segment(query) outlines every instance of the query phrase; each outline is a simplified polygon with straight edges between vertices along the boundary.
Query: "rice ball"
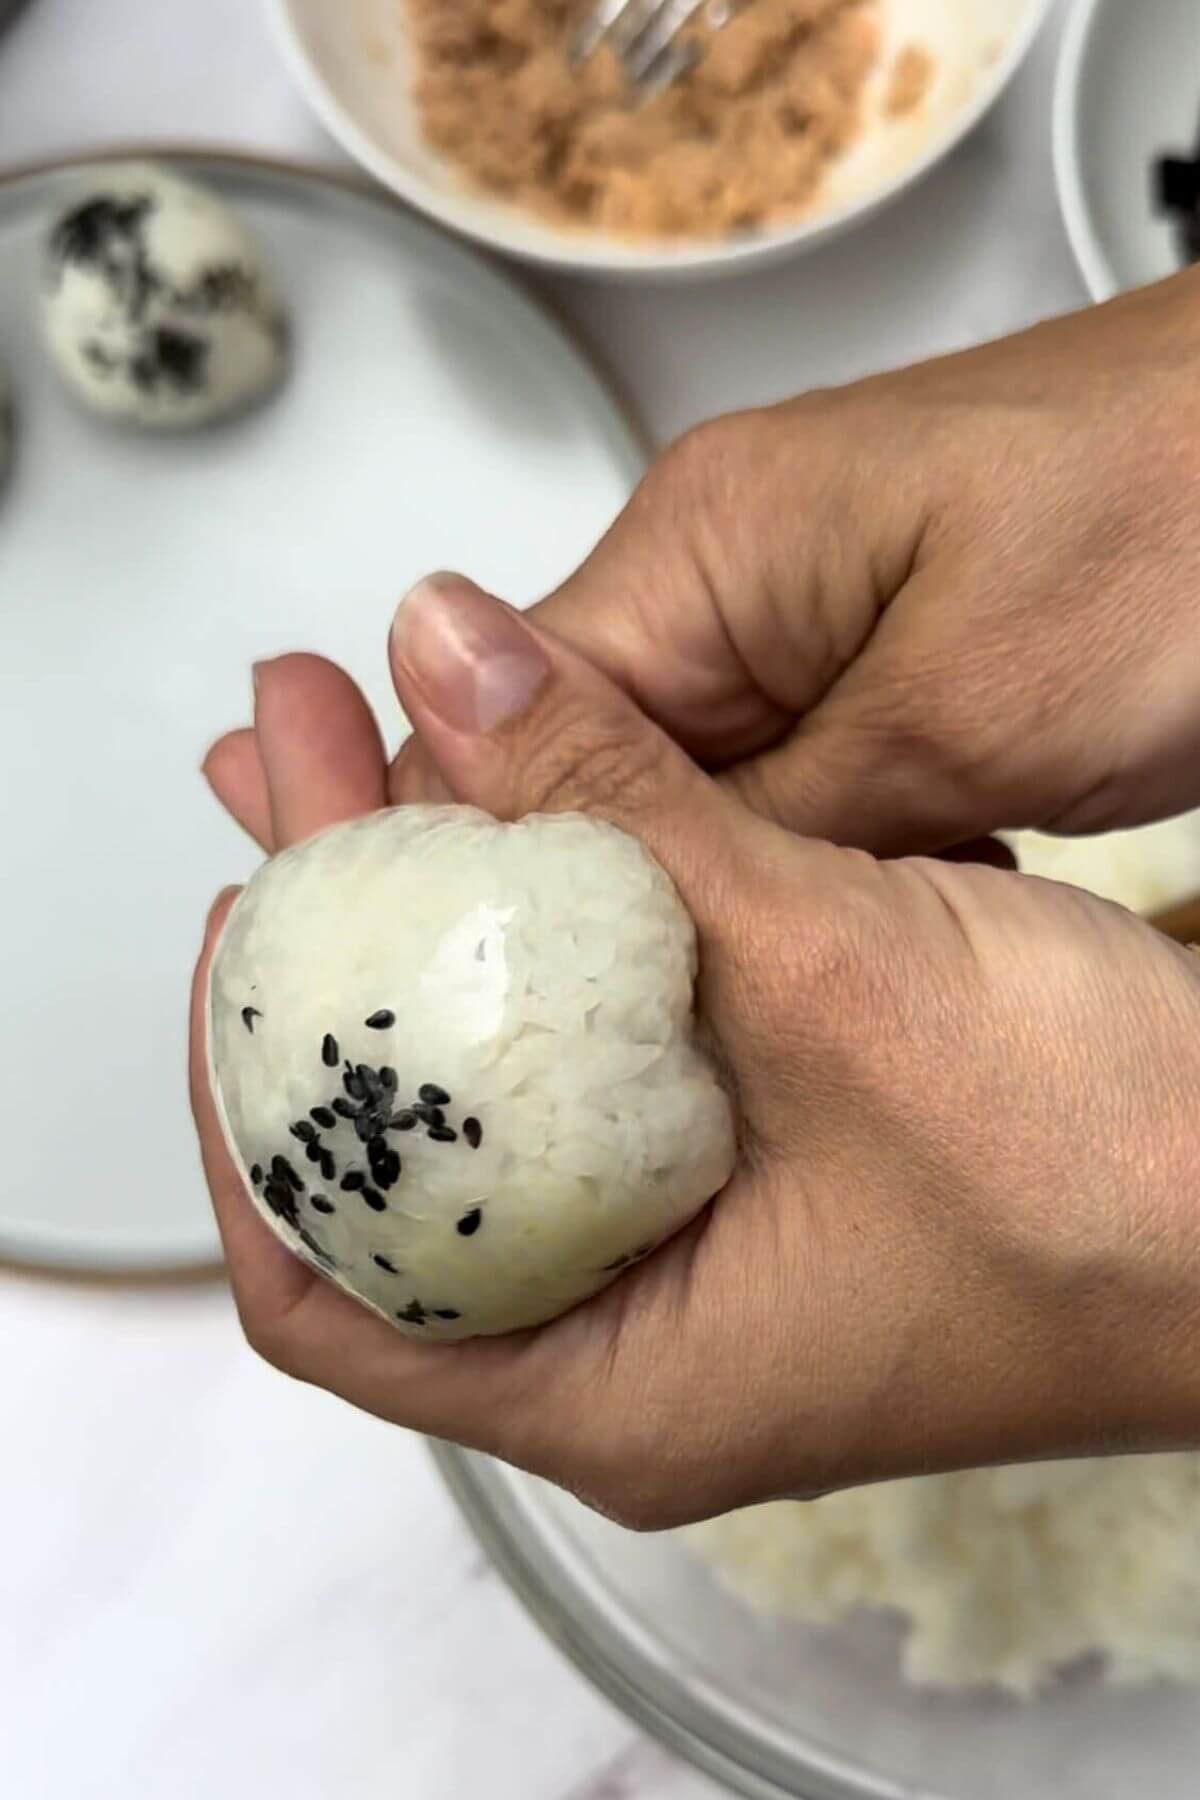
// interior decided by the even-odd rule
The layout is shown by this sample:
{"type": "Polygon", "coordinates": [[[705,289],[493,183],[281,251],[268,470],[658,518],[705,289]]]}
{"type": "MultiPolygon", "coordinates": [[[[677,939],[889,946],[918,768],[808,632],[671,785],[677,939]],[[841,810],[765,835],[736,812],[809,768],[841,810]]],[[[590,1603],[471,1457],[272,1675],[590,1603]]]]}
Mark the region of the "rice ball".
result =
{"type": "Polygon", "coordinates": [[[279,383],[287,363],[287,326],[254,242],[224,202],[200,186],[150,164],[120,164],[96,169],[81,194],[53,225],[47,242],[43,321],[48,351],[69,389],[88,407],[107,417],[152,429],[199,426],[248,407],[279,383]]]}
{"type": "Polygon", "coordinates": [[[577,815],[538,816],[504,825],[469,807],[410,807],[374,815],[328,831],[266,863],[236,901],[214,958],[209,987],[209,1069],[227,1143],[256,1207],[287,1246],[401,1330],[429,1341],[501,1333],[546,1322],[600,1290],[687,1223],[728,1180],[736,1155],[731,1106],[697,1040],[693,1001],[697,954],[693,923],[669,879],[641,844],[612,826],[577,815]]]}

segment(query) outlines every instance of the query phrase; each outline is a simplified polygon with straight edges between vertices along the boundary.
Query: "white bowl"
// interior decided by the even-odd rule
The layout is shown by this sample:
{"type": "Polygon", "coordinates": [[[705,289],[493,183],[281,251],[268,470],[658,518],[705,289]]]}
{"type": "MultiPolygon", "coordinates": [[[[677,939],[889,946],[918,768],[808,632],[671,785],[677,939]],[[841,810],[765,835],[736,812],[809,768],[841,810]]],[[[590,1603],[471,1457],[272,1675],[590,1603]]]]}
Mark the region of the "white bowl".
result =
{"type": "Polygon", "coordinates": [[[1200,52],[1196,0],[1079,0],[1063,41],[1055,97],[1055,163],[1060,201],[1070,241],[1089,290],[1097,301],[1165,277],[1181,267],[1170,222],[1155,213],[1152,195],[1153,167],[1163,153],[1192,154],[1200,109],[1200,52]]]}
{"type": "Polygon", "coordinates": [[[454,230],[493,249],[544,266],[612,276],[657,278],[727,272],[775,261],[828,239],[907,189],[953,149],[996,100],[1023,60],[1054,0],[880,0],[884,31],[884,57],[868,96],[868,128],[828,177],[820,204],[797,222],[734,240],[673,243],[629,241],[603,233],[554,227],[511,205],[476,192],[423,143],[410,94],[411,52],[403,22],[404,0],[268,0],[277,35],[294,78],[327,128],[353,158],[401,198],[454,230]],[[882,102],[887,66],[896,50],[915,42],[933,54],[937,72],[925,100],[911,115],[897,120],[885,118],[882,102]]]}

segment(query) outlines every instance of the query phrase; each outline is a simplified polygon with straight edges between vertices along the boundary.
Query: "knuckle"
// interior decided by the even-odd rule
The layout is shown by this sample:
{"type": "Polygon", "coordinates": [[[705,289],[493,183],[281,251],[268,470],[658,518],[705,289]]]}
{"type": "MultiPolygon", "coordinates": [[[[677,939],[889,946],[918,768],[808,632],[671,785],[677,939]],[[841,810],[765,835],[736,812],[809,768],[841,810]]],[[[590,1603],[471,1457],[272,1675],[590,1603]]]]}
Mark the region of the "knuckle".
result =
{"type": "Polygon", "coordinates": [[[717,419],[693,426],[672,442],[660,456],[644,485],[647,490],[670,494],[680,500],[706,492],[728,455],[729,420],[717,419]]]}
{"type": "Polygon", "coordinates": [[[690,427],[662,453],[642,486],[642,504],[650,504],[658,515],[677,513],[691,531],[714,510],[720,512],[725,503],[753,479],[762,448],[762,435],[755,427],[755,420],[768,416],[747,413],[721,416],[690,427]]]}
{"type": "Polygon", "coordinates": [[[644,725],[631,713],[630,718],[551,720],[541,742],[526,759],[525,769],[540,808],[550,812],[579,809],[633,816],[646,812],[655,802],[661,781],[662,744],[655,730],[644,725]]]}

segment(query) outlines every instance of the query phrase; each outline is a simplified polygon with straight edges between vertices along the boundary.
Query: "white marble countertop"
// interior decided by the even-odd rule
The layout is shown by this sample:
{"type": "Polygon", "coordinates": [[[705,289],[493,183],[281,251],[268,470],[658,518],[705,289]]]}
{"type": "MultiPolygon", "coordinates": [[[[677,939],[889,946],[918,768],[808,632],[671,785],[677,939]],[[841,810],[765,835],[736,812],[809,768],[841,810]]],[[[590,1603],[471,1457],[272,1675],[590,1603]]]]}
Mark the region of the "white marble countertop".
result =
{"type": "MultiPolygon", "coordinates": [[[[561,1661],[509,1597],[458,1520],[419,1442],[276,1376],[244,1349],[226,1292],[215,1284],[128,1290],[1,1274],[0,1681],[5,1722],[2,1791],[13,1800],[275,1800],[360,1800],[392,1794],[442,1800],[711,1800],[712,1786],[647,1743],[561,1661]]],[[[958,155],[907,199],[854,236],[789,268],[729,285],[653,291],[552,281],[546,287],[604,356],[659,439],[718,409],[767,399],[999,333],[1084,299],[1058,223],[1049,159],[1049,104],[1057,19],[1001,108],[958,155]]],[[[0,39],[0,165],[133,136],[234,143],[333,162],[339,158],[287,85],[253,0],[37,0],[0,39]]]]}

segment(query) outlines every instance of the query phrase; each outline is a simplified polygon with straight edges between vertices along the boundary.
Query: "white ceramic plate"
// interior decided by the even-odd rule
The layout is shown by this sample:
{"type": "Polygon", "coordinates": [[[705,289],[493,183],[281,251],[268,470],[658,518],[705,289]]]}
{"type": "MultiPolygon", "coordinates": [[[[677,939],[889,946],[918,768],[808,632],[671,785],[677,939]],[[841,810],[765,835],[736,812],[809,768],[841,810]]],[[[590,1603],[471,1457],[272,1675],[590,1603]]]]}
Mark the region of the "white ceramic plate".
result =
{"type": "Polygon", "coordinates": [[[1060,197],[1068,233],[1087,285],[1098,300],[1167,276],[1181,266],[1170,224],[1155,212],[1153,183],[1156,160],[1165,153],[1192,155],[1200,127],[1200,11],[1195,0],[1078,0],[1063,42],[1055,105],[1055,158],[1060,197]]]}
{"type": "Polygon", "coordinates": [[[82,415],[58,390],[35,331],[40,239],[48,216],[76,179],[72,170],[32,173],[0,183],[0,353],[14,375],[18,413],[17,469],[0,498],[0,815],[0,984],[6,1028],[0,1096],[0,1256],[82,1269],[171,1268],[213,1260],[218,1249],[192,1142],[184,1078],[185,992],[205,909],[220,884],[247,876],[257,856],[210,798],[196,770],[211,738],[248,717],[251,660],[307,646],[343,660],[364,683],[393,740],[399,727],[383,661],[390,610],[407,583],[431,568],[460,565],[514,600],[531,599],[567,573],[621,506],[642,462],[634,433],[586,360],[511,282],[392,205],[327,179],[238,158],[176,157],[235,201],[262,238],[293,307],[298,336],[295,378],[267,408],[232,426],[167,440],[111,430],[82,415]]]}
{"type": "Polygon", "coordinates": [[[819,207],[796,223],[741,239],[677,244],[637,243],[595,232],[561,230],[471,188],[423,142],[409,93],[413,62],[404,23],[404,0],[267,0],[282,51],[296,82],[325,125],[351,156],[406,201],[471,239],[532,262],[595,274],[662,278],[725,272],[776,261],[839,233],[906,189],[951,151],[987,111],[1020,66],[1054,0],[880,0],[885,52],[867,98],[868,129],[828,180],[819,207]],[[900,120],[887,119],[882,103],[888,69],[897,50],[915,43],[933,54],[936,74],[922,105],[900,120]]]}

